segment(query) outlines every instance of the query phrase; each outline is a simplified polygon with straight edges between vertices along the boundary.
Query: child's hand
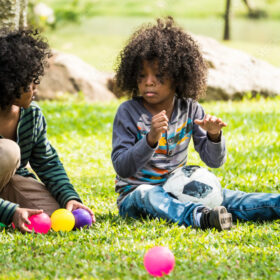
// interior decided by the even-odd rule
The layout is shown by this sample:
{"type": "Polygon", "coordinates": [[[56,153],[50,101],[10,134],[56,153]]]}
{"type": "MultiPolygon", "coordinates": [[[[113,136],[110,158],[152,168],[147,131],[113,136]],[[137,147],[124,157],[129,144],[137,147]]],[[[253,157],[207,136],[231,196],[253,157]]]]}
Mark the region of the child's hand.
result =
{"type": "Polygon", "coordinates": [[[219,139],[221,131],[222,128],[227,126],[227,124],[221,120],[221,119],[211,115],[206,114],[202,120],[194,120],[194,123],[198,125],[202,128],[207,131],[209,136],[212,141],[219,139]]]}
{"type": "Polygon", "coordinates": [[[155,147],[157,143],[161,137],[161,134],[166,131],[167,131],[168,127],[168,119],[166,115],[166,111],[164,110],[158,114],[153,116],[152,119],[151,127],[150,131],[147,135],[147,139],[148,143],[151,147],[155,147]]]}
{"type": "Polygon", "coordinates": [[[87,210],[90,214],[92,218],[92,223],[95,223],[95,218],[94,214],[91,209],[79,202],[75,200],[71,200],[66,203],[66,209],[72,212],[74,210],[81,208],[87,210]]]}
{"type": "Polygon", "coordinates": [[[28,229],[25,224],[30,224],[30,222],[28,218],[33,215],[39,214],[43,213],[43,210],[39,210],[23,208],[18,207],[15,211],[12,221],[17,229],[18,229],[23,233],[28,232],[32,232],[32,230],[28,229]]]}

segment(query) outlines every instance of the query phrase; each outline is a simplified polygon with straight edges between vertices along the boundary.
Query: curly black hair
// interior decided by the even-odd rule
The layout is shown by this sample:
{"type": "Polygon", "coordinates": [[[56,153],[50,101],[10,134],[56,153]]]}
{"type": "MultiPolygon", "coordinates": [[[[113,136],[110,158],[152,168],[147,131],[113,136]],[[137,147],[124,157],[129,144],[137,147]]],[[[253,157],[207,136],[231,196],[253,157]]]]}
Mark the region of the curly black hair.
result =
{"type": "Polygon", "coordinates": [[[22,90],[26,92],[29,86],[32,82],[39,84],[40,82],[40,77],[44,75],[44,69],[47,64],[47,60],[51,55],[51,51],[48,44],[44,38],[42,38],[38,31],[33,29],[12,31],[5,29],[0,29],[0,108],[3,110],[12,105],[16,98],[20,98],[22,90]]]}
{"type": "Polygon", "coordinates": [[[138,91],[137,80],[142,68],[143,60],[153,61],[157,60],[159,64],[159,71],[173,80],[177,96],[183,98],[191,98],[197,101],[205,92],[206,86],[207,68],[202,56],[200,49],[192,37],[181,28],[176,25],[172,17],[168,17],[164,19],[157,19],[157,25],[145,24],[135,31],[129,39],[127,44],[119,54],[116,65],[116,83],[117,91],[120,91],[127,95],[134,97],[138,96],[138,91]]]}

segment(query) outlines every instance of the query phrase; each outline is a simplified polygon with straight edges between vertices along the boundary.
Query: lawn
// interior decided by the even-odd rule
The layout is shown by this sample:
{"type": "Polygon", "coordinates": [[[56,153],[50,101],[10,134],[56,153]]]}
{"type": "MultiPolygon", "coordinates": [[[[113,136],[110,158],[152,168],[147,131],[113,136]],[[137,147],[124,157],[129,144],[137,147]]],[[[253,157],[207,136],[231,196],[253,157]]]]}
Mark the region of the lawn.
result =
{"type": "MultiPolygon", "coordinates": [[[[114,171],[110,161],[112,122],[117,108],[120,102],[89,104],[73,100],[62,102],[39,102],[47,119],[49,138],[58,151],[72,182],[81,196],[85,204],[92,208],[96,214],[97,222],[93,227],[87,230],[59,233],[51,232],[46,235],[28,234],[24,235],[9,228],[0,232],[0,264],[1,270],[0,279],[152,279],[145,270],[143,264],[143,256],[148,249],[156,245],[168,246],[176,258],[175,270],[165,279],[279,279],[280,267],[280,235],[280,220],[262,223],[238,222],[232,230],[227,232],[217,232],[213,230],[202,231],[198,229],[180,227],[157,220],[136,221],[131,219],[123,220],[119,217],[115,201],[117,197],[114,191],[114,171]]],[[[225,165],[218,169],[212,170],[220,179],[223,186],[228,188],[254,192],[280,192],[279,168],[280,132],[280,99],[266,99],[257,99],[232,102],[212,102],[203,104],[206,111],[221,117],[229,124],[224,130],[228,151],[228,159],[225,165]]],[[[191,146],[188,164],[204,165],[191,146]]]]}

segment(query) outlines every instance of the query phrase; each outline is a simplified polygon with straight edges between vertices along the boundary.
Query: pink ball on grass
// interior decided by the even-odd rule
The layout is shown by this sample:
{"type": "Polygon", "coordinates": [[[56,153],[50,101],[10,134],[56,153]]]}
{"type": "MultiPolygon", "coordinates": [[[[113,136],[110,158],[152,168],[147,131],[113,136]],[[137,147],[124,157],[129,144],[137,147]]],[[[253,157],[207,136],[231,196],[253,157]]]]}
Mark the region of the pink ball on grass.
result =
{"type": "Polygon", "coordinates": [[[27,229],[33,230],[37,233],[40,233],[47,234],[51,227],[51,220],[49,216],[45,213],[40,213],[42,214],[33,215],[28,218],[31,223],[30,225],[25,225],[29,228],[27,229]]]}
{"type": "Polygon", "coordinates": [[[153,275],[151,276],[161,277],[168,274],[173,270],[175,263],[175,258],[172,252],[166,247],[161,246],[157,246],[148,250],[144,257],[144,265],[149,274],[153,275]]]}
{"type": "MultiPolygon", "coordinates": [[[[42,214],[33,215],[28,218],[31,223],[30,225],[26,224],[25,224],[28,229],[33,230],[37,233],[40,233],[47,234],[51,227],[51,220],[49,216],[45,213],[40,213],[42,214]]],[[[15,226],[13,222],[12,225],[13,229],[15,229],[15,226]]]]}

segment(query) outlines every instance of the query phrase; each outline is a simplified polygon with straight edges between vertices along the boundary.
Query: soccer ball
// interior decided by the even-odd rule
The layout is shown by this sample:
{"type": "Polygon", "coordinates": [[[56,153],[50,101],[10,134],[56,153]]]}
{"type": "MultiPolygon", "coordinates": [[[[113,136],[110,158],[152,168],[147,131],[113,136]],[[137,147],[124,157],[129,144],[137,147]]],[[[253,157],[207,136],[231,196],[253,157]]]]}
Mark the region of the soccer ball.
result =
{"type": "Polygon", "coordinates": [[[170,174],[167,180],[164,184],[163,187],[165,191],[182,202],[190,202],[203,204],[205,207],[213,208],[222,204],[223,198],[222,193],[222,189],[219,181],[217,177],[211,172],[204,168],[193,165],[188,166],[184,166],[177,169],[170,174]]]}

